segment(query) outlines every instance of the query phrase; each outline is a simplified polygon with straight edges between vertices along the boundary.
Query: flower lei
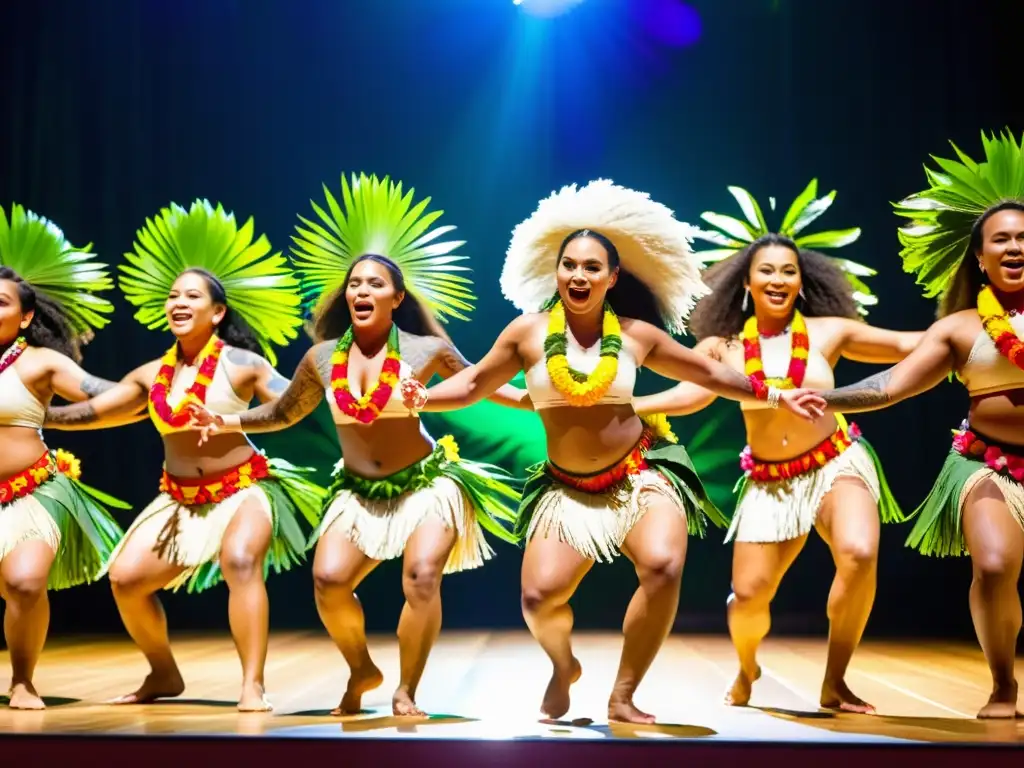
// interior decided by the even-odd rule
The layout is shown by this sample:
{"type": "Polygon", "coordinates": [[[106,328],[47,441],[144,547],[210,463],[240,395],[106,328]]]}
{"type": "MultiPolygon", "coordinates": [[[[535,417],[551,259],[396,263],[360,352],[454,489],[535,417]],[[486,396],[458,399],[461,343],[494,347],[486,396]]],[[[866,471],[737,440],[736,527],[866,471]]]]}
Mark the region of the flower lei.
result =
{"type": "Polygon", "coordinates": [[[544,347],[547,371],[554,387],[571,406],[584,407],[596,404],[609,390],[617,375],[618,369],[618,354],[622,347],[621,328],[616,315],[609,305],[605,303],[600,348],[600,359],[592,374],[584,374],[571,368],[566,355],[567,347],[567,325],[564,305],[559,301],[551,307],[544,347]]]}
{"type": "Polygon", "coordinates": [[[17,360],[27,347],[27,340],[23,337],[18,337],[10,347],[5,351],[0,359],[0,373],[2,373],[17,360]]]}
{"type": "Polygon", "coordinates": [[[336,403],[341,412],[363,424],[370,424],[380,415],[392,395],[393,390],[399,379],[401,362],[400,358],[397,326],[393,325],[387,339],[387,352],[377,381],[357,400],[350,391],[348,379],[348,361],[349,351],[355,340],[351,325],[338,341],[331,358],[332,366],[330,386],[336,403]]]}
{"type": "Polygon", "coordinates": [[[809,340],[805,321],[801,313],[795,310],[791,327],[791,355],[788,367],[787,376],[783,379],[776,378],[768,379],[765,375],[761,358],[760,338],[756,317],[752,316],[745,322],[741,336],[744,350],[745,371],[756,392],[764,391],[773,386],[779,389],[793,389],[801,386],[806,372],[809,349],[809,340]]]}
{"type": "Polygon", "coordinates": [[[161,366],[150,389],[149,398],[149,411],[163,423],[174,429],[184,428],[189,422],[191,417],[186,408],[191,403],[204,404],[208,387],[214,377],[224,342],[213,334],[198,356],[199,363],[196,378],[176,407],[172,409],[167,402],[167,397],[174,375],[178,357],[178,343],[174,344],[164,355],[161,366]]]}
{"type": "Polygon", "coordinates": [[[269,462],[263,454],[257,452],[245,463],[217,478],[202,480],[191,478],[184,480],[174,477],[164,471],[161,478],[159,490],[185,506],[197,506],[207,504],[218,504],[235,494],[270,476],[269,462]]]}
{"type": "Polygon", "coordinates": [[[1005,453],[997,446],[987,444],[971,431],[968,420],[964,420],[961,424],[959,429],[952,430],[954,436],[952,446],[955,451],[964,457],[979,459],[994,471],[1009,475],[1018,482],[1024,482],[1024,457],[1005,453]]]}
{"type": "Polygon", "coordinates": [[[6,504],[33,493],[38,487],[49,480],[56,471],[77,482],[81,474],[80,460],[68,451],[58,449],[55,451],[46,453],[32,465],[13,476],[0,482],[0,504],[6,504]]]}
{"type": "Polygon", "coordinates": [[[786,461],[776,462],[760,461],[753,457],[750,446],[746,446],[740,454],[740,466],[747,478],[756,482],[778,482],[801,476],[822,468],[832,460],[836,458],[862,437],[862,433],[856,423],[847,423],[841,414],[836,414],[837,428],[835,432],[812,449],[797,457],[786,461]]]}
{"type": "Polygon", "coordinates": [[[986,286],[980,291],[977,302],[977,310],[981,318],[983,327],[1000,353],[1020,369],[1024,369],[1024,345],[1009,320],[1008,314],[1004,309],[990,286],[986,286]]]}

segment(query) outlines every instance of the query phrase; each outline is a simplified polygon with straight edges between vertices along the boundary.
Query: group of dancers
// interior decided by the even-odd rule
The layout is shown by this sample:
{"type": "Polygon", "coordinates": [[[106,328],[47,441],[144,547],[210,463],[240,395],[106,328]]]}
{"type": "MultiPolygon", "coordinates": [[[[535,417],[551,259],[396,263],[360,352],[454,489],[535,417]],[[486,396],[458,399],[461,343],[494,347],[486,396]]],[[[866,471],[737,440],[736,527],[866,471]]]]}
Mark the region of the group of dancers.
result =
{"type": "Polygon", "coordinates": [[[480,567],[496,554],[489,538],[523,546],[522,615],[554,666],[540,709],[548,719],[565,715],[581,666],[572,651],[570,598],[592,565],[626,555],[640,582],[624,615],[622,656],[608,702],[608,720],[650,723],[633,696],[675,621],[688,539],[719,526],[733,544],[732,588],[726,612],[740,667],[725,701],[744,706],[758,677],[757,648],[769,631],[771,598],[814,527],[831,549],[836,571],[828,601],[830,627],[820,706],[866,713],[874,710],[844,682],[875,597],[880,524],[916,519],[907,544],[926,555],[971,555],[974,573],[969,606],[992,675],[993,691],[978,717],[1017,717],[1014,653],[1022,616],[1016,584],[1024,557],[1024,410],[1024,151],[1012,135],[982,136],[985,158],[977,162],[961,151],[927,172],[928,188],[899,202],[903,266],[939,305],[938,320],[923,333],[873,328],[863,317],[873,298],[861,279],[872,271],[816,250],[852,243],[860,230],[806,233],[833,200],[812,182],[772,231],[755,199],[733,186],[745,218],[705,213],[715,232],[690,227],[648,195],[601,180],[556,191],[514,230],[501,275],[501,291],[521,312],[475,365],[459,352],[440,321],[466,320],[476,298],[449,226],[434,226],[440,215],[390,179],[353,175],[297,226],[290,262],[218,205],[170,206],[145,223],[120,269],[119,287],[145,326],[173,333],[171,348],[114,383],[81,368],[81,347],[110,321],[112,277],[88,248],[75,248],[53,223],[17,205],[0,214],[0,579],[12,671],[11,708],[42,708],[32,677],[49,627],[47,592],[108,578],[125,627],[151,666],[142,686],[112,703],[145,703],[184,691],[158,592],[183,587],[193,592],[227,582],[230,627],[243,668],[239,710],[269,711],[263,676],[270,628],[266,576],[304,562],[311,548],[317,612],[351,670],[337,714],[352,714],[384,678],[369,654],[357,589],[379,562],[402,557],[404,605],[398,624],[401,675],[392,700],[395,715],[421,716],[416,691],[441,623],[442,575],[480,567]],[[931,389],[952,374],[968,388],[972,404],[930,495],[911,516],[900,511],[869,442],[841,415],[881,408],[931,389]],[[123,532],[109,510],[129,505],[81,482],[80,460],[43,442],[42,430],[114,428],[149,417],[166,451],[157,496],[123,532]],[[520,476],[461,455],[451,435],[431,439],[417,414],[463,408],[484,399],[540,416],[548,460],[520,476]],[[734,511],[726,515],[709,497],[666,417],[697,413],[718,396],[740,402],[747,435],[734,511]],[[315,484],[311,471],[258,451],[245,435],[287,429],[311,414],[324,398],[333,416],[341,454],[328,489],[315,484]],[[276,370],[274,349],[297,337],[308,307],[312,343],[290,380],[276,370]],[[894,366],[855,384],[836,388],[832,369],[840,357],[894,366]],[[633,389],[642,366],[680,383],[667,391],[639,398],[633,389]],[[693,253],[695,237],[719,245],[713,252],[693,253]],[[674,339],[688,329],[698,339],[692,349],[674,339]],[[522,370],[526,389],[509,385],[522,370]]]}

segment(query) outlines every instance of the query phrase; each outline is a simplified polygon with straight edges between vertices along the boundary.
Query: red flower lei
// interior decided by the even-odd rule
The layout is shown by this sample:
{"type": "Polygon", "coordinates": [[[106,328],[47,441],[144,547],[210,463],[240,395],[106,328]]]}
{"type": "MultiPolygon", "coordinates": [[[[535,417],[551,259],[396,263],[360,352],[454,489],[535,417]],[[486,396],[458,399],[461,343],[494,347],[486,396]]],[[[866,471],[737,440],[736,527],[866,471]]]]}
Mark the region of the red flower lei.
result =
{"type": "Polygon", "coordinates": [[[357,400],[350,391],[348,379],[348,353],[355,340],[351,326],[338,341],[331,358],[332,366],[330,387],[339,410],[346,415],[364,424],[372,423],[380,414],[390,399],[395,385],[399,380],[401,363],[399,350],[397,326],[392,325],[387,342],[387,351],[378,380],[357,400]]]}
{"type": "Polygon", "coordinates": [[[791,356],[786,379],[767,379],[764,372],[761,356],[760,337],[756,317],[752,316],[745,322],[741,337],[744,349],[745,372],[753,387],[756,395],[761,399],[766,399],[769,385],[782,389],[800,388],[806,373],[809,350],[809,340],[805,320],[799,311],[794,311],[791,329],[791,356]]]}
{"type": "Polygon", "coordinates": [[[1019,337],[1009,319],[1009,315],[1004,309],[990,286],[987,286],[980,291],[977,303],[977,309],[984,328],[999,352],[1018,368],[1024,369],[1024,344],[1019,337]]]}
{"type": "Polygon", "coordinates": [[[0,375],[17,360],[27,347],[27,343],[25,337],[18,337],[10,347],[5,351],[0,359],[0,375]]]}
{"type": "Polygon", "coordinates": [[[190,422],[190,416],[187,410],[188,403],[204,404],[208,387],[215,373],[224,344],[217,336],[213,335],[200,353],[198,370],[195,380],[176,407],[172,410],[166,400],[173,378],[177,362],[178,346],[176,342],[165,354],[162,360],[162,364],[150,389],[149,398],[149,410],[151,415],[173,429],[182,429],[190,422]]]}

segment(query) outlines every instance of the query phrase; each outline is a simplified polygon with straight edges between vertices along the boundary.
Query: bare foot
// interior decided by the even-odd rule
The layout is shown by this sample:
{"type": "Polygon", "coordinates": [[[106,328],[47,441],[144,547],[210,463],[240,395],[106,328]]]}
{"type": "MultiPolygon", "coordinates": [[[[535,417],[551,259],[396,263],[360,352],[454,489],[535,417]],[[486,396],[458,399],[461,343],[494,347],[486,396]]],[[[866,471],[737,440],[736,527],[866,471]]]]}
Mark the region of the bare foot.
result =
{"type": "Polygon", "coordinates": [[[977,716],[980,719],[1012,719],[1022,717],[1016,708],[1017,696],[1017,685],[1015,681],[1012,685],[996,686],[988,702],[979,712],[977,716]]]}
{"type": "Polygon", "coordinates": [[[580,662],[573,656],[568,674],[555,669],[547,687],[542,702],[541,711],[544,716],[551,719],[558,719],[568,712],[570,705],[570,697],[569,692],[570,686],[581,677],[582,669],[580,662]]]}
{"type": "Polygon", "coordinates": [[[134,692],[111,700],[107,703],[116,705],[149,703],[160,698],[172,698],[180,695],[185,689],[184,681],[176,667],[165,672],[151,672],[144,680],[140,688],[134,692]]]}
{"type": "Polygon", "coordinates": [[[273,707],[266,698],[264,685],[257,683],[243,684],[242,692],[237,707],[240,712],[267,712],[272,711],[273,707]]]}
{"type": "Polygon", "coordinates": [[[753,675],[749,676],[741,669],[725,698],[725,703],[730,706],[742,707],[747,706],[751,697],[753,683],[757,681],[761,676],[761,669],[758,665],[753,675]]]}
{"type": "Polygon", "coordinates": [[[426,713],[417,707],[409,691],[404,686],[399,686],[393,697],[393,713],[395,716],[412,717],[426,717],[426,713]]]}
{"type": "Polygon", "coordinates": [[[656,720],[655,716],[644,712],[638,709],[633,703],[631,697],[627,699],[617,700],[614,699],[609,701],[608,712],[608,718],[609,722],[641,724],[654,724],[656,720]]]}
{"type": "Polygon", "coordinates": [[[31,682],[13,684],[9,693],[9,706],[11,709],[34,710],[40,710],[45,709],[45,705],[42,699],[38,694],[31,682]]]}
{"type": "Polygon", "coordinates": [[[875,707],[861,699],[852,692],[843,680],[833,682],[825,681],[822,688],[820,702],[820,707],[828,709],[837,709],[850,712],[864,714],[875,714],[875,707]]]}
{"type": "Polygon", "coordinates": [[[383,683],[384,677],[380,670],[370,662],[366,667],[351,672],[346,691],[339,706],[330,713],[335,716],[357,714],[361,711],[361,699],[364,694],[379,687],[383,683]]]}

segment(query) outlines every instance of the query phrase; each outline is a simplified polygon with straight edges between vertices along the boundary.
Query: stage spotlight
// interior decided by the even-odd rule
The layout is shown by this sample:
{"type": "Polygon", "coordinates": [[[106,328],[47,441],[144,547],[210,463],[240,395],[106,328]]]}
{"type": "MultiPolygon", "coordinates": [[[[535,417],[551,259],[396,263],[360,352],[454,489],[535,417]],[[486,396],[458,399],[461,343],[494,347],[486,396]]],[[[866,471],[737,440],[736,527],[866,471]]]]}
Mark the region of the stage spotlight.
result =
{"type": "Polygon", "coordinates": [[[550,18],[564,13],[581,4],[584,0],[513,0],[513,4],[519,6],[526,12],[533,16],[550,18]]]}

